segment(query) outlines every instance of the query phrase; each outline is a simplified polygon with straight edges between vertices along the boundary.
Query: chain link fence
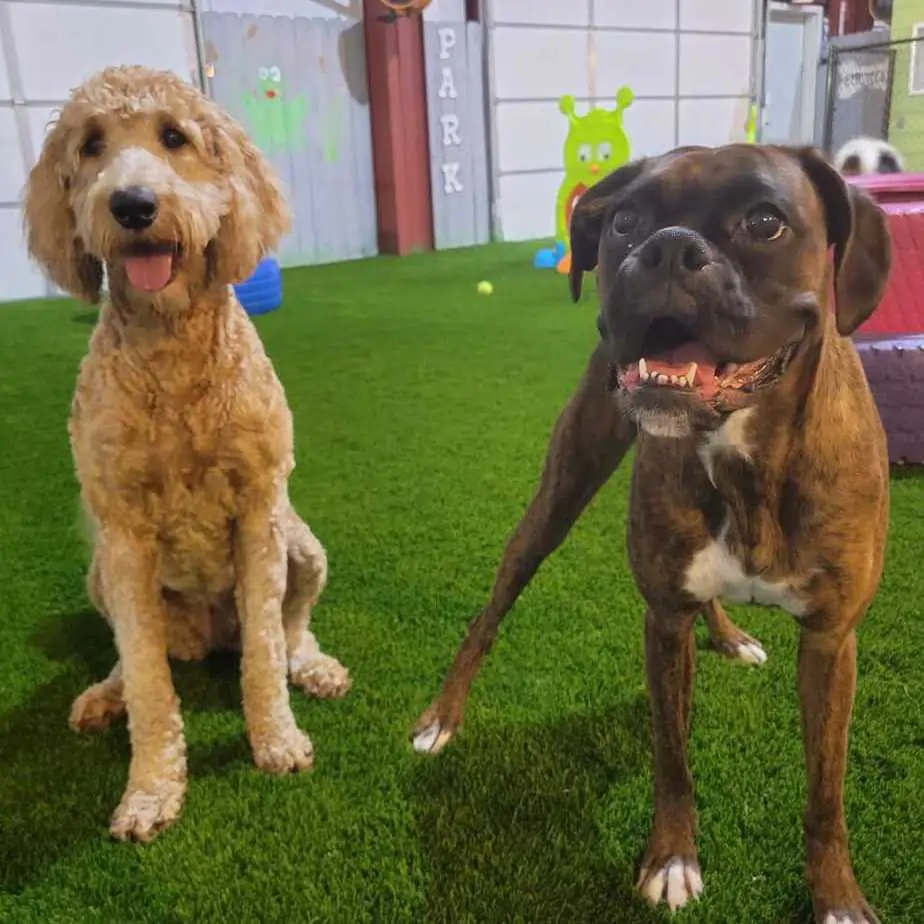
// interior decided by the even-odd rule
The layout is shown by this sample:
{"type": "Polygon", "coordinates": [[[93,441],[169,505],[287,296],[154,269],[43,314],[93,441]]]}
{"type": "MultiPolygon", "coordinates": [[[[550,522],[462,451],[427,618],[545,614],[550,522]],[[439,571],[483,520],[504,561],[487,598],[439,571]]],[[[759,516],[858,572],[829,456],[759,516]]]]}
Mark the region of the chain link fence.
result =
{"type": "Polygon", "coordinates": [[[828,48],[823,146],[833,154],[844,143],[860,135],[881,138],[896,147],[909,171],[924,171],[924,23],[911,39],[884,40],[880,31],[831,39],[828,48]]]}

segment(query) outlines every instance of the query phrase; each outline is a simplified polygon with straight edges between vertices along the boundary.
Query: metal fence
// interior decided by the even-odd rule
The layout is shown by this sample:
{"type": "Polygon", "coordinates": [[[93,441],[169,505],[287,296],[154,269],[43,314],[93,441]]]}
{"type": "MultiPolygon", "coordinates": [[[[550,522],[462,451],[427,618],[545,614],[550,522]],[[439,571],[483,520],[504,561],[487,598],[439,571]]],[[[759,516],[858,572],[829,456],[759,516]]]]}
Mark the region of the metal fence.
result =
{"type": "Polygon", "coordinates": [[[877,137],[887,141],[898,149],[908,170],[924,171],[924,33],[911,39],[883,40],[882,33],[875,32],[831,40],[828,49],[823,146],[832,154],[844,143],[859,136],[877,137]]]}

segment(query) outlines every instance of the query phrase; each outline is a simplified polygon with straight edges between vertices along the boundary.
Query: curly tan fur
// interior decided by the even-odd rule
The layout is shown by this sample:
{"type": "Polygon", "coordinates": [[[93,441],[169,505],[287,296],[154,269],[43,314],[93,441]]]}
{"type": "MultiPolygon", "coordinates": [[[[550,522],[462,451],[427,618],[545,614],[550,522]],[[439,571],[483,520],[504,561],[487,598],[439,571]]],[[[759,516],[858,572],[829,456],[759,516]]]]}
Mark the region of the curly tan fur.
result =
{"type": "Polygon", "coordinates": [[[350,686],[349,674],[336,660],[322,653],[308,627],[310,613],[327,581],[325,550],[290,505],[287,482],[294,465],[292,417],[285,394],[253,326],[228,284],[246,278],[287,229],[289,219],[280,185],[262,154],[250,143],[241,127],[200,92],[168,73],[123,66],[104,70],[75,91],[52,127],[27,185],[25,217],[29,250],[56,283],[81,299],[98,300],[105,272],[109,290],[79,374],[68,428],[83,502],[95,538],[88,583],[89,596],[113,628],[119,660],[108,678],[90,687],[74,703],[70,723],[78,730],[102,728],[127,711],[132,750],[128,786],[110,826],[118,839],[148,840],[179,815],[186,789],[186,759],[181,715],[167,657],[198,660],[217,648],[241,648],[243,711],[256,764],[274,773],[305,769],[312,763],[312,746],[291,715],[287,679],[318,696],[342,696],[350,686]],[[149,227],[128,230],[116,220],[110,198],[114,191],[141,186],[156,194],[157,212],[149,227]],[[170,249],[171,278],[155,292],[135,286],[128,262],[153,248],[170,249]]]}

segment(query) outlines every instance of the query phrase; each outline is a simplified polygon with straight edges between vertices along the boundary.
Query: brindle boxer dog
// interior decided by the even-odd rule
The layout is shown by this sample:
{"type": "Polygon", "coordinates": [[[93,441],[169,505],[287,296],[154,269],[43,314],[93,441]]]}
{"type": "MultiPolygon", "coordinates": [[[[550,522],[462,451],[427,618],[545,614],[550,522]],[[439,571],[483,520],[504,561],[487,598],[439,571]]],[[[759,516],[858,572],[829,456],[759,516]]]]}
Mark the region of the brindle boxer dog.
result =
{"type": "Polygon", "coordinates": [[[808,787],[804,824],[808,876],[816,924],[872,924],[877,920],[853,876],[843,804],[845,768],[856,671],[856,629],[878,590],[886,542],[889,482],[885,435],[850,334],[874,311],[883,293],[890,266],[890,240],[884,213],[864,193],[847,185],[820,155],[809,149],[733,145],[715,149],[688,148],[629,164],[584,194],[572,218],[572,295],[580,298],[582,273],[597,268],[601,338],[578,389],[555,426],[540,487],[504,553],[489,604],[469,629],[439,696],[421,718],[413,735],[416,749],[435,754],[456,734],[470,686],[503,618],[545,558],[562,542],[579,515],[617,466],[638,432],[628,531],[630,562],[645,604],[645,661],[654,728],[655,820],[637,886],[649,900],[677,908],[700,895],[702,885],[695,841],[695,810],[687,750],[692,706],[695,619],[704,610],[714,629],[737,633],[719,608],[718,597],[781,606],[795,617],[800,631],[798,670],[808,787]]]}

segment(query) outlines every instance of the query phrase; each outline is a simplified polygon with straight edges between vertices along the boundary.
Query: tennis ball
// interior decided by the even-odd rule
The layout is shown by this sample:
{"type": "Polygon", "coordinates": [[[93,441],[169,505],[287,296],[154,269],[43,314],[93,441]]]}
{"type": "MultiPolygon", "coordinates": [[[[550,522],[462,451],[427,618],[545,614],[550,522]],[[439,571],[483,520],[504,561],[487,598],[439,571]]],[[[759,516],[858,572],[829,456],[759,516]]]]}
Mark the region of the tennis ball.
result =
{"type": "Polygon", "coordinates": [[[478,283],[477,288],[478,293],[484,295],[489,295],[493,293],[494,289],[493,285],[490,281],[483,280],[478,283]]]}

